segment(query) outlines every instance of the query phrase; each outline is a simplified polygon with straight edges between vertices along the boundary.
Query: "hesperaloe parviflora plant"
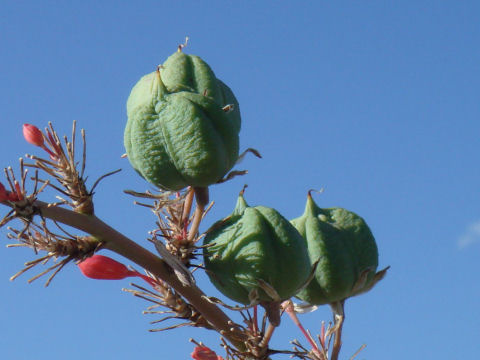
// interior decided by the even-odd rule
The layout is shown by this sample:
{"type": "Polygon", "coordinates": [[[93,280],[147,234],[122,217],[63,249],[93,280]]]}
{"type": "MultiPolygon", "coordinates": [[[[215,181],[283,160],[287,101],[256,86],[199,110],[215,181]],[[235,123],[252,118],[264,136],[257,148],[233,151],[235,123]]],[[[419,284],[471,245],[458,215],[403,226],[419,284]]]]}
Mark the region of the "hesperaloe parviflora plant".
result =
{"type": "Polygon", "coordinates": [[[51,122],[43,131],[33,124],[23,124],[23,134],[26,141],[43,151],[44,155],[27,155],[27,160],[20,159],[19,173],[8,166],[5,170],[6,181],[0,184],[0,203],[8,208],[0,226],[9,224],[7,237],[17,242],[8,247],[29,247],[42,256],[28,262],[11,280],[38,265],[47,265],[45,269],[31,278],[29,282],[49,273],[46,285],[69,263],[77,264],[81,273],[90,278],[104,280],[139,279],[143,283],[124,290],[150,303],[146,313],[161,317],[152,321],[155,326],[149,331],[159,331],[188,326],[218,331],[224,354],[219,355],[204,344],[191,339],[195,344],[191,357],[197,360],[271,359],[283,353],[301,359],[322,360],[339,359],[345,300],[368,290],[385,275],[386,269],[377,273],[378,255],[376,242],[364,220],[354,213],[339,208],[321,209],[313,201],[309,192],[305,214],[289,223],[277,210],[264,206],[250,206],[245,202],[243,188],[233,212],[199,231],[210,207],[209,189],[247,171],[234,169],[237,162],[248,152],[260,157],[258,151],[249,148],[240,154],[240,107],[232,90],[216,76],[210,66],[200,57],[184,53],[185,42],[161,65],[140,79],[133,88],[127,102],[127,122],[124,138],[127,160],[155,191],[124,191],[154,214],[154,224],[146,243],[152,250],[133,241],[95,215],[94,192],[100,180],[119,171],[109,171],[88,187],[86,179],[86,134],[81,130],[82,145],[80,162],[76,145],[77,130],[75,121],[71,137],[60,138],[51,122]],[[316,341],[300,322],[298,314],[330,303],[335,319],[329,325],[319,320],[320,333],[316,341]],[[308,345],[303,345],[297,340],[282,350],[271,348],[271,341],[277,326],[289,326],[289,322],[279,320],[286,312],[305,337],[308,345]],[[222,300],[203,292],[195,277],[195,271],[206,271],[209,279],[226,298],[222,300]],[[133,264],[138,270],[110,257],[98,253],[111,251],[133,264]],[[47,188],[56,193],[55,201],[40,199],[48,196],[47,188]],[[165,326],[156,327],[164,321],[171,322],[165,326]]]}

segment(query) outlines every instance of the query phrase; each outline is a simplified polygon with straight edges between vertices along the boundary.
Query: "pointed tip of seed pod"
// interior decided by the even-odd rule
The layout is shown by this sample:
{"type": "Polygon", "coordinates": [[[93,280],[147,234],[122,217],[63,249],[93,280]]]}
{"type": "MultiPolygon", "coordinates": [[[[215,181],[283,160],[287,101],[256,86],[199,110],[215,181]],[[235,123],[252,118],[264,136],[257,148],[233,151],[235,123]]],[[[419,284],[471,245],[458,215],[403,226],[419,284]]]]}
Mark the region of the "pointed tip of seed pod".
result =
{"type": "Polygon", "coordinates": [[[243,197],[246,189],[248,186],[248,184],[245,184],[242,189],[239,193],[239,196],[243,197]]]}
{"type": "Polygon", "coordinates": [[[307,195],[310,199],[312,196],[312,192],[314,192],[318,194],[322,194],[324,192],[324,188],[320,188],[320,190],[314,189],[309,189],[308,191],[308,195],[307,195]]]}
{"type": "Polygon", "coordinates": [[[247,185],[245,185],[241,192],[240,191],[233,213],[230,215],[233,216],[242,215],[244,212],[249,206],[244,197],[244,192],[247,185]]]}
{"type": "Polygon", "coordinates": [[[177,52],[182,52],[183,48],[185,48],[188,44],[189,38],[187,35],[185,38],[185,42],[183,44],[179,44],[177,48],[177,52]]]}
{"type": "Polygon", "coordinates": [[[164,68],[163,65],[159,64],[161,65],[157,65],[157,68],[155,72],[156,81],[158,82],[156,85],[155,80],[153,85],[154,86],[157,96],[162,96],[165,92],[166,94],[167,90],[164,84],[162,79],[160,70],[164,68]]]}

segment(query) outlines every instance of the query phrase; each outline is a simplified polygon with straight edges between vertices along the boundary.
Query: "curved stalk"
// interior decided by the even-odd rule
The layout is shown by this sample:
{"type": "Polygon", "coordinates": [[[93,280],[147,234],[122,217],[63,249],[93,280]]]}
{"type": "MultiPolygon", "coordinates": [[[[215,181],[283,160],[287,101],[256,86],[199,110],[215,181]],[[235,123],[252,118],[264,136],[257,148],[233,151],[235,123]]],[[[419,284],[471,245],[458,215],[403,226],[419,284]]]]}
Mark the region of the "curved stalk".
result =
{"type": "Polygon", "coordinates": [[[147,250],[108,225],[94,215],[85,215],[63,208],[55,206],[48,206],[48,204],[37,200],[34,205],[39,211],[43,217],[68,225],[88,233],[101,239],[104,243],[104,247],[121,255],[135,263],[169,284],[172,288],[180,294],[193,306],[227,339],[242,352],[246,349],[244,343],[246,339],[245,335],[232,327],[233,321],[218,307],[205,299],[205,295],[196,285],[185,286],[177,277],[172,269],[161,258],[147,250]]]}

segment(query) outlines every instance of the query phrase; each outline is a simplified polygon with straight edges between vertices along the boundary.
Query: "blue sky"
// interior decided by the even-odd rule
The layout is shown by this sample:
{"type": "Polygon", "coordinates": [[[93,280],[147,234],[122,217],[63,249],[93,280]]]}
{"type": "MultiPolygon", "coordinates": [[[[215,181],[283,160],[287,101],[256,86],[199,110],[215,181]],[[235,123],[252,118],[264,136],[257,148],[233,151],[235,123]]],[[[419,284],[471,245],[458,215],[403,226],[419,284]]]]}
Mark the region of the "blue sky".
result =
{"type": "MultiPolygon", "coordinates": [[[[342,358],[349,358],[363,343],[368,344],[357,359],[472,359],[478,357],[480,282],[480,185],[480,108],[480,4],[475,1],[318,1],[314,2],[242,1],[98,1],[68,2],[4,1],[0,3],[0,117],[4,130],[0,154],[1,166],[15,166],[19,156],[37,151],[23,141],[21,125],[28,122],[43,127],[51,120],[60,134],[69,134],[72,120],[87,131],[88,151],[87,171],[91,180],[118,167],[124,170],[100,184],[95,197],[97,216],[147,247],[146,234],[154,225],[154,217],[123,194],[123,189],[145,190],[149,185],[136,175],[122,155],[126,99],[135,82],[165,60],[187,36],[191,37],[186,52],[200,56],[211,65],[217,75],[233,89],[240,102],[242,117],[241,148],[256,147],[263,155],[262,161],[249,156],[239,167],[249,169],[249,175],[212,188],[211,197],[217,203],[201,229],[232,211],[238,191],[248,182],[247,202],[276,208],[289,219],[301,215],[309,188],[326,189],[314,198],[321,207],[342,206],[364,216],[378,241],[381,267],[392,266],[388,276],[370,293],[348,301],[342,358]]],[[[219,335],[194,328],[153,334],[147,332],[151,318],[140,314],[147,304],[121,291],[129,282],[104,282],[85,279],[72,264],[59,274],[47,290],[41,281],[27,285],[28,274],[10,283],[8,278],[35,256],[30,250],[0,248],[0,320],[0,359],[140,359],[147,358],[188,359],[193,346],[187,340],[192,337],[218,350],[219,335]]],[[[272,344],[277,348],[289,348],[288,340],[302,337],[286,317],[272,344]]],[[[319,331],[321,320],[330,320],[328,307],[301,318],[314,334],[319,331]]],[[[199,281],[208,294],[219,296],[201,275],[199,281]]],[[[5,228],[0,234],[7,245],[5,228]]]]}

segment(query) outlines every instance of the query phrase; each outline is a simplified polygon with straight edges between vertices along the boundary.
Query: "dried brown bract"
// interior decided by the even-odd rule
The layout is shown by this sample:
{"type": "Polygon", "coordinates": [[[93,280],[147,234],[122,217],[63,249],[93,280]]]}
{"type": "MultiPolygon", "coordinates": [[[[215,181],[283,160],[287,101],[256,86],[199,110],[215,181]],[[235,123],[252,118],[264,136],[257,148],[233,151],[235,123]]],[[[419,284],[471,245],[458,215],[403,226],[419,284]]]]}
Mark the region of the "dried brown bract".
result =
{"type": "Polygon", "coordinates": [[[47,254],[35,260],[24,263],[25,267],[9,279],[12,280],[39,264],[46,265],[51,259],[55,264],[28,280],[29,283],[52,271],[53,272],[44,285],[48,286],[56,274],[67,264],[72,261],[81,260],[93,254],[102,245],[96,238],[89,236],[75,236],[65,233],[65,235],[55,234],[48,229],[45,222],[42,222],[41,226],[30,222],[30,226],[25,230],[20,231],[9,226],[11,233],[7,234],[8,238],[20,241],[16,244],[10,244],[6,247],[29,247],[33,249],[36,254],[40,251],[46,252],[47,254]],[[58,258],[64,258],[58,262],[58,258]]]}
{"type": "Polygon", "coordinates": [[[41,148],[45,150],[49,156],[48,160],[34,155],[27,155],[28,158],[34,160],[34,164],[26,164],[26,165],[43,171],[59,183],[60,187],[54,185],[50,182],[46,180],[40,180],[61,193],[64,197],[56,196],[61,201],[57,204],[66,204],[72,207],[75,212],[92,215],[94,212],[93,196],[95,188],[102,179],[119,171],[117,170],[106,174],[100,177],[94,184],[89,191],[86,185],[86,177],[84,176],[86,161],[86,140],[85,131],[81,129],[81,135],[83,143],[82,162],[81,160],[80,172],[77,168],[79,162],[75,160],[76,155],[75,151],[76,143],[76,122],[73,121],[71,140],[64,136],[64,143],[63,145],[57,133],[54,129],[51,122],[45,130],[44,138],[46,145],[42,144],[41,148]]]}
{"type": "Polygon", "coordinates": [[[157,324],[165,321],[174,319],[181,320],[181,323],[161,328],[151,329],[151,332],[163,331],[185,326],[201,327],[208,329],[214,329],[208,322],[193,306],[189,304],[174,290],[167,284],[159,279],[155,279],[154,291],[145,288],[135,284],[132,284],[136,289],[122,289],[131,293],[135,296],[153,303],[143,314],[160,314],[165,316],[161,319],[152,321],[151,324],[157,324]],[[169,310],[162,310],[158,308],[166,308],[169,310]]]}

